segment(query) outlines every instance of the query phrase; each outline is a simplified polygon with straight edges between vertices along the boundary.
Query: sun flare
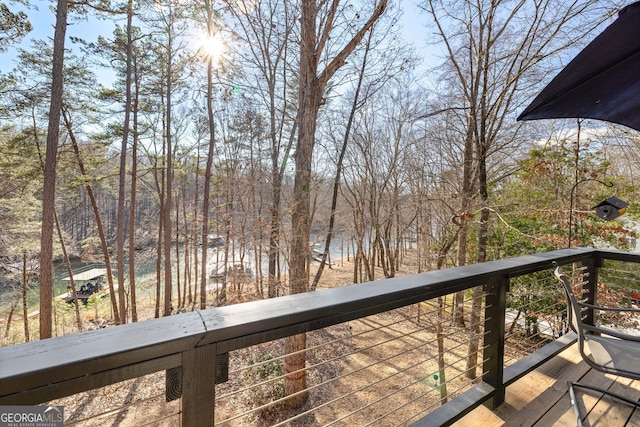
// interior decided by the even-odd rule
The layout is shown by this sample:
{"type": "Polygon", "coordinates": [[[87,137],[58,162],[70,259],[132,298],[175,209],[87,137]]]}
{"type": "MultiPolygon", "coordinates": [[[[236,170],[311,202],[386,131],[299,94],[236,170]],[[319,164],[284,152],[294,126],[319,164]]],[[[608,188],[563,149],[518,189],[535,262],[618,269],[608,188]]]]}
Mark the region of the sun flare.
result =
{"type": "Polygon", "coordinates": [[[215,58],[219,58],[226,50],[226,46],[219,32],[218,33],[210,37],[205,34],[199,38],[199,43],[200,47],[205,54],[210,57],[215,58]]]}

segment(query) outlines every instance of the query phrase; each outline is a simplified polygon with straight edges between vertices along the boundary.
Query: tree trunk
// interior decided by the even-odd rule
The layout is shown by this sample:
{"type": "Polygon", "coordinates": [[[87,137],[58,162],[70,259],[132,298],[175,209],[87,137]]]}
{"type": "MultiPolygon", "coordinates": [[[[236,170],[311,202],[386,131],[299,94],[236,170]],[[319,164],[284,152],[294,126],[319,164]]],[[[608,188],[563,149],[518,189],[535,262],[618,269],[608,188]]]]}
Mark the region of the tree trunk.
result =
{"type": "MultiPolygon", "coordinates": [[[[57,214],[54,211],[54,216],[56,228],[61,247],[66,268],[69,276],[69,280],[70,288],[72,292],[74,308],[78,330],[81,331],[83,330],[82,323],[80,316],[79,307],[73,273],[67,252],[57,214]]],[[[26,268],[26,253],[25,256],[24,261],[24,265],[26,268]]]]}
{"type": "MultiPolygon", "coordinates": [[[[118,309],[118,304],[116,297],[110,260],[110,256],[102,221],[98,208],[98,204],[91,185],[89,182],[85,182],[85,188],[89,197],[94,214],[101,244],[109,288],[113,314],[116,325],[121,323],[120,313],[118,309]]],[[[88,176],[85,169],[84,164],[80,155],[79,148],[72,127],[71,121],[64,107],[62,110],[64,120],[80,171],[83,177],[88,176]]]]}
{"type": "Polygon", "coordinates": [[[53,238],[56,180],[57,152],[61,110],[63,95],[63,82],[64,46],[66,33],[68,4],[67,0],[57,0],[52,67],[52,81],[45,161],[42,208],[42,225],[40,259],[40,339],[50,338],[52,334],[53,273],[53,238]]]}
{"type": "MultiPolygon", "coordinates": [[[[27,283],[28,285],[26,268],[27,266],[27,262],[26,252],[23,255],[23,269],[22,292],[22,298],[23,318],[25,341],[28,342],[30,341],[30,337],[28,319],[27,291],[27,283]]],[[[10,326],[10,319],[8,323],[10,326]]]]}
{"type": "MultiPolygon", "coordinates": [[[[120,155],[119,170],[117,217],[116,233],[117,237],[117,263],[118,295],[120,314],[120,320],[122,324],[127,323],[127,314],[125,298],[125,285],[124,281],[125,275],[124,249],[125,231],[125,191],[127,158],[127,148],[129,136],[130,117],[132,106],[132,96],[131,92],[132,80],[132,52],[133,48],[132,31],[132,18],[133,14],[132,5],[132,0],[129,0],[127,4],[127,24],[126,28],[127,36],[125,80],[125,96],[124,117],[120,155]]],[[[133,234],[134,229],[130,229],[128,233],[133,234]]],[[[132,257],[133,253],[128,256],[132,257]]]]}
{"type": "Polygon", "coordinates": [[[173,90],[173,36],[173,26],[174,12],[170,2],[168,14],[166,57],[167,58],[166,69],[166,103],[164,135],[166,147],[165,168],[164,205],[163,219],[164,221],[164,309],[163,316],[170,316],[173,309],[173,305],[171,300],[173,283],[172,280],[171,247],[173,228],[171,225],[171,212],[173,208],[173,140],[171,131],[173,108],[172,102],[173,90]]]}
{"type": "Polygon", "coordinates": [[[438,352],[438,378],[433,378],[438,382],[438,386],[440,393],[440,402],[442,406],[447,402],[447,394],[446,371],[445,372],[446,362],[444,357],[445,351],[443,326],[444,318],[444,306],[442,297],[437,297],[438,313],[438,320],[436,325],[436,329],[438,352]]]}
{"type": "MultiPolygon", "coordinates": [[[[207,259],[209,243],[208,239],[209,229],[210,189],[215,142],[215,126],[213,104],[213,57],[209,55],[207,63],[207,89],[206,93],[207,113],[207,120],[209,135],[207,158],[204,181],[202,212],[202,241],[200,297],[200,309],[206,309],[206,290],[209,273],[207,270],[207,259]]],[[[214,34],[214,17],[210,0],[205,0],[205,5],[207,16],[207,31],[208,37],[212,38],[214,34]]]]}
{"type": "Polygon", "coordinates": [[[137,322],[137,301],[135,273],[135,222],[137,209],[136,205],[137,185],[137,167],[138,163],[137,152],[138,135],[137,131],[138,127],[138,112],[139,90],[139,83],[136,72],[134,101],[132,105],[133,119],[133,134],[131,162],[131,187],[129,225],[129,278],[130,288],[131,310],[131,322],[137,322]]]}
{"type": "Polygon", "coordinates": [[[200,309],[206,309],[206,290],[209,273],[207,270],[208,262],[208,250],[209,244],[208,240],[209,230],[210,187],[212,172],[212,165],[213,161],[215,137],[214,136],[213,107],[211,104],[212,88],[211,77],[211,72],[208,72],[209,85],[207,99],[209,118],[209,138],[207,159],[204,180],[202,212],[202,242],[201,246],[202,250],[201,257],[200,309]]]}
{"type": "MultiPolygon", "coordinates": [[[[489,224],[488,193],[488,187],[486,165],[486,148],[483,144],[479,144],[478,150],[479,154],[478,158],[479,170],[479,191],[483,208],[480,215],[480,222],[478,236],[478,249],[477,262],[481,263],[486,261],[487,255],[488,231],[489,224]]],[[[483,290],[483,286],[475,286],[473,293],[473,298],[470,319],[470,335],[466,371],[467,378],[471,379],[475,379],[477,374],[476,368],[478,356],[478,352],[481,336],[481,328],[480,321],[482,304],[483,290]]]]}
{"type": "MultiPolygon", "coordinates": [[[[446,365],[444,357],[445,350],[443,325],[444,317],[444,302],[442,297],[437,297],[437,324],[435,325],[438,350],[438,375],[439,387],[441,398],[441,403],[443,404],[447,402],[446,374],[445,369],[446,365]]],[[[436,268],[438,270],[442,269],[446,255],[450,250],[458,237],[458,233],[460,232],[460,227],[458,227],[455,234],[453,234],[449,240],[440,248],[436,268]]]]}
{"type": "Polygon", "coordinates": [[[180,274],[181,276],[180,263],[180,252],[179,254],[180,240],[179,231],[180,227],[179,223],[180,201],[180,196],[181,195],[177,194],[175,204],[175,237],[174,237],[176,244],[175,248],[176,270],[176,288],[178,300],[177,301],[177,306],[179,313],[183,307],[182,293],[183,289],[181,286],[181,281],[180,274]]]}
{"type": "Polygon", "coordinates": [[[183,293],[182,297],[183,307],[191,305],[193,301],[192,294],[192,286],[191,277],[192,279],[190,244],[190,237],[188,220],[187,215],[187,209],[188,205],[187,200],[187,193],[186,178],[184,178],[182,186],[183,202],[182,205],[184,234],[183,255],[184,262],[183,293]]]}
{"type": "MultiPolygon", "coordinates": [[[[162,298],[161,294],[162,284],[162,264],[163,242],[163,234],[164,228],[163,226],[164,222],[162,218],[160,218],[158,228],[157,248],[156,267],[156,293],[155,312],[154,314],[155,318],[159,318],[161,312],[160,307],[160,303],[162,298]]],[[[163,195],[161,195],[160,206],[160,212],[163,212],[163,195]]]]}
{"type": "MultiPolygon", "coordinates": [[[[469,125],[465,142],[463,157],[463,178],[461,195],[460,222],[460,230],[458,236],[458,266],[466,266],[467,252],[468,222],[471,218],[470,210],[473,194],[473,175],[472,171],[474,158],[473,139],[472,133],[475,126],[469,125]]],[[[453,324],[460,327],[464,327],[464,292],[457,292],[454,296],[454,304],[452,316],[453,324]]],[[[471,122],[475,123],[473,118],[468,118],[471,122]]],[[[473,111],[469,114],[473,115],[473,111]]]]}
{"type": "MultiPolygon", "coordinates": [[[[200,170],[199,166],[200,162],[200,143],[197,147],[195,175],[194,196],[192,204],[193,208],[193,218],[191,230],[192,237],[191,239],[193,246],[192,250],[194,269],[194,283],[192,309],[194,311],[198,303],[198,290],[200,286],[200,274],[198,256],[198,245],[203,240],[198,238],[199,226],[198,218],[199,208],[199,198],[200,170]]],[[[204,250],[206,251],[206,246],[204,250]]]]}
{"type": "Polygon", "coordinates": [[[172,311],[172,278],[171,247],[173,230],[171,217],[172,205],[173,154],[171,126],[172,122],[172,60],[173,50],[171,28],[173,16],[173,12],[170,8],[169,14],[170,14],[169,34],[166,52],[167,52],[166,89],[166,121],[165,128],[166,154],[165,165],[166,169],[165,176],[165,199],[163,216],[164,220],[164,309],[163,316],[169,316],[172,311]]]}
{"type": "MultiPolygon", "coordinates": [[[[291,211],[292,233],[289,261],[289,285],[291,294],[302,293],[308,290],[307,273],[309,254],[310,185],[312,156],[315,139],[316,118],[319,105],[318,97],[321,93],[317,76],[316,41],[316,20],[318,7],[313,0],[301,3],[300,77],[298,121],[299,132],[295,155],[295,176],[291,211]]],[[[285,338],[285,394],[292,397],[286,402],[289,407],[296,408],[306,402],[307,394],[302,391],[306,389],[305,361],[306,333],[285,338]]]]}
{"type": "MultiPolygon", "coordinates": [[[[8,338],[14,313],[18,303],[20,301],[20,297],[16,295],[11,305],[7,316],[4,337],[6,339],[8,338]]],[[[28,331],[28,322],[26,317],[22,320],[24,320],[25,327],[25,331],[28,331]]],[[[26,292],[23,298],[23,305],[25,304],[26,298],[26,292]]],[[[24,307],[23,312],[24,314],[24,307]]],[[[25,336],[26,339],[26,333],[25,336]]]]}
{"type": "MultiPolygon", "coordinates": [[[[315,33],[319,7],[315,1],[305,1],[300,4],[301,13],[300,64],[299,81],[298,138],[295,155],[295,175],[291,211],[292,235],[289,262],[289,285],[291,294],[306,292],[308,288],[308,263],[310,259],[309,237],[311,213],[310,192],[312,156],[315,140],[317,116],[327,82],[344,63],[367,32],[382,14],[386,8],[387,0],[381,0],[367,22],[358,32],[330,62],[318,77],[318,62],[322,54],[322,49],[329,38],[332,28],[332,18],[337,11],[339,1],[335,1],[329,8],[327,22],[320,37],[315,33]]],[[[287,400],[288,407],[298,407],[306,401],[307,394],[302,391],[306,388],[305,361],[306,335],[302,334],[284,339],[287,352],[285,359],[285,393],[293,398],[287,400]]]]}
{"type": "MultiPolygon", "coordinates": [[[[233,208],[232,210],[233,203],[230,198],[231,196],[227,190],[226,200],[227,198],[225,217],[225,241],[223,261],[223,274],[222,285],[219,289],[219,293],[217,293],[217,305],[225,305],[227,297],[227,285],[231,270],[229,269],[230,263],[229,252],[231,248],[231,232],[232,226],[231,219],[233,208]]],[[[233,264],[233,257],[232,262],[233,264]]]]}
{"type": "MultiPolygon", "coordinates": [[[[268,263],[268,273],[267,294],[268,298],[273,298],[277,296],[277,287],[280,279],[277,273],[277,264],[279,259],[280,223],[280,213],[279,215],[281,192],[280,185],[276,183],[273,188],[273,200],[271,208],[270,233],[269,238],[268,263]]],[[[277,173],[273,176],[278,177],[277,173]]]]}
{"type": "Polygon", "coordinates": [[[156,291],[155,318],[159,318],[161,313],[162,287],[162,259],[164,235],[164,216],[165,180],[165,173],[164,162],[165,156],[162,156],[162,164],[160,168],[160,176],[158,179],[158,168],[157,159],[154,169],[154,176],[155,182],[159,195],[159,212],[160,212],[158,224],[157,246],[156,269],[156,291]]]}

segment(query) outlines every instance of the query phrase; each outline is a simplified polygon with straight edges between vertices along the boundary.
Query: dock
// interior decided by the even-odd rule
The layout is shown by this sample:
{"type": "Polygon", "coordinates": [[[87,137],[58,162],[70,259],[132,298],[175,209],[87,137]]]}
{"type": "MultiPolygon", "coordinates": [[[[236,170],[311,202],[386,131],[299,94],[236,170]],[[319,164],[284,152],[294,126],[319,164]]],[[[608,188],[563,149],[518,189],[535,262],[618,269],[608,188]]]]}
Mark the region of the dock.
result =
{"type": "MultiPolygon", "coordinates": [[[[91,266],[87,266],[89,267],[72,274],[72,275],[76,290],[77,299],[82,301],[85,304],[92,295],[102,290],[102,283],[107,271],[106,268],[91,266]]],[[[65,295],[60,296],[68,303],[73,302],[73,295],[69,286],[67,287],[68,291],[65,295]]],[[[71,282],[71,277],[69,275],[61,280],[71,282]]]]}

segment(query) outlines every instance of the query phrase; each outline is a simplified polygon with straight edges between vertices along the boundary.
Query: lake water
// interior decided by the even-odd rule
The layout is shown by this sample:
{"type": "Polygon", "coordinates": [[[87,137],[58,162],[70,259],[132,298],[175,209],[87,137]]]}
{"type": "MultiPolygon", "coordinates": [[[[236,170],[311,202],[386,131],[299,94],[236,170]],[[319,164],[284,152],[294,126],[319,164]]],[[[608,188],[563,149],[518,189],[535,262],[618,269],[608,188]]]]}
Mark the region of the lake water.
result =
{"type": "MultiPolygon", "coordinates": [[[[145,290],[141,288],[146,282],[148,288],[152,289],[155,283],[156,261],[156,255],[154,251],[136,252],[136,281],[142,294],[145,290]]],[[[16,296],[20,298],[20,288],[14,290],[11,286],[0,284],[0,316],[4,316],[9,309],[16,296]]],[[[67,267],[63,263],[54,270],[54,296],[66,295],[69,282],[61,279],[68,277],[67,267]]],[[[224,272],[224,250],[220,248],[208,248],[208,264],[207,271],[210,273],[214,271],[224,272]]],[[[333,238],[330,250],[331,261],[347,256],[347,249],[340,238],[333,238]]],[[[27,299],[30,312],[37,310],[39,303],[39,287],[32,283],[28,286],[27,299]]],[[[253,252],[248,250],[243,260],[244,266],[255,272],[255,260],[253,252]]],[[[266,275],[268,271],[268,261],[266,253],[261,261],[261,272],[266,275]]],[[[180,264],[180,278],[182,281],[184,273],[183,252],[179,248],[180,264]]],[[[236,254],[235,259],[231,259],[233,251],[229,250],[229,265],[240,264],[240,257],[236,254]]],[[[71,264],[74,271],[91,263],[85,262],[75,262],[71,264]]],[[[117,267],[114,262],[112,266],[114,283],[117,283],[117,267]]],[[[324,243],[313,245],[314,250],[324,251],[324,243]]],[[[286,263],[280,266],[280,271],[285,272],[287,268],[286,263]]],[[[172,257],[175,263],[176,254],[174,246],[172,257]]],[[[177,271],[177,265],[174,265],[174,279],[177,271]]],[[[39,266],[35,265],[26,269],[35,269],[39,266]]],[[[16,309],[21,310],[21,301],[16,309]]],[[[209,279],[212,283],[216,280],[209,279]]],[[[124,273],[127,274],[128,267],[124,273]]]]}

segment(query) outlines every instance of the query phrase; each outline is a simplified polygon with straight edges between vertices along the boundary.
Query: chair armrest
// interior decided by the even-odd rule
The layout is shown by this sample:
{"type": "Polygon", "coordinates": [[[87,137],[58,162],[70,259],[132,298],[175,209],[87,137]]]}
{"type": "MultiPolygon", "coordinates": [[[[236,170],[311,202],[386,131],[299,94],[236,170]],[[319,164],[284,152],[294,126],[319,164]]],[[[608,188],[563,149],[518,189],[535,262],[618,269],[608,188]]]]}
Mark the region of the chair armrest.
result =
{"type": "Polygon", "coordinates": [[[624,340],[640,342],[640,336],[632,335],[609,328],[600,326],[595,326],[583,324],[583,329],[587,332],[597,334],[603,334],[624,340]]]}
{"type": "Polygon", "coordinates": [[[578,301],[578,305],[585,307],[604,311],[623,312],[635,313],[640,315],[640,308],[622,307],[608,307],[593,305],[586,303],[578,301]]]}

